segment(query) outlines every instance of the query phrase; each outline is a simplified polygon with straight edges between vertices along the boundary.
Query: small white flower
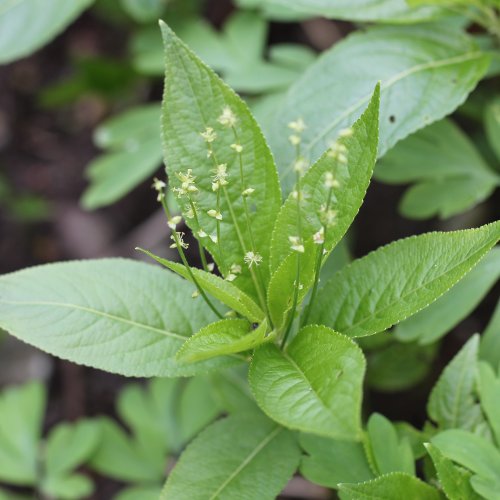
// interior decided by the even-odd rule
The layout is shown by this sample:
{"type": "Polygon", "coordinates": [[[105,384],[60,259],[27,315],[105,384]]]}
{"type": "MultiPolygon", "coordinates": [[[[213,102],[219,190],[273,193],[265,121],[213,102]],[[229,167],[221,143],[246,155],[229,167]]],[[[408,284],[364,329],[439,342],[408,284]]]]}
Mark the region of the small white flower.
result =
{"type": "Polygon", "coordinates": [[[225,280],[229,282],[235,281],[234,280],[238,277],[235,274],[231,273],[230,273],[226,276],[225,280]]]}
{"type": "Polygon", "coordinates": [[[199,230],[197,234],[199,238],[204,238],[208,236],[206,232],[203,230],[199,230]]]}
{"type": "Polygon", "coordinates": [[[211,272],[213,272],[215,268],[215,264],[213,263],[208,263],[207,265],[207,269],[211,272]]]}
{"type": "Polygon", "coordinates": [[[289,136],[289,140],[292,145],[296,146],[300,144],[301,140],[300,136],[296,135],[297,134],[293,134],[289,136]]]}
{"type": "MultiPolygon", "coordinates": [[[[184,232],[177,232],[176,230],[176,233],[179,245],[183,248],[186,249],[189,247],[189,243],[184,242],[183,238],[185,234],[184,232]]],[[[172,234],[170,238],[175,242],[169,246],[171,247],[169,248],[174,248],[177,246],[176,239],[174,234],[172,234]]]]}
{"type": "Polygon", "coordinates": [[[239,154],[242,153],[243,149],[243,146],[241,144],[235,143],[233,144],[230,145],[230,146],[235,152],[239,154]]]}
{"type": "Polygon", "coordinates": [[[152,188],[156,191],[160,192],[161,191],[166,187],[166,183],[163,181],[155,177],[153,180],[152,188]]]}
{"type": "Polygon", "coordinates": [[[347,150],[346,146],[337,142],[333,142],[330,147],[330,149],[328,153],[328,156],[334,159],[343,164],[347,164],[347,150]]]}
{"type": "Polygon", "coordinates": [[[322,226],[313,236],[313,240],[314,244],[316,244],[320,245],[324,243],[324,227],[322,226]]]}
{"type": "Polygon", "coordinates": [[[251,195],[255,192],[255,189],[251,188],[246,188],[242,193],[242,195],[243,197],[247,197],[251,195]]]}
{"type": "Polygon", "coordinates": [[[216,234],[211,234],[209,237],[211,241],[215,244],[218,242],[218,238],[216,234]]]}
{"type": "Polygon", "coordinates": [[[195,206],[193,201],[193,205],[190,204],[186,204],[184,208],[184,214],[186,218],[190,219],[194,218],[195,212],[194,214],[193,206],[196,208],[196,204],[195,206]]]}
{"type": "Polygon", "coordinates": [[[330,208],[328,208],[324,205],[322,205],[320,209],[320,214],[319,214],[321,222],[327,227],[331,227],[332,226],[336,223],[337,211],[330,208]]]}
{"type": "Polygon", "coordinates": [[[218,164],[215,170],[211,170],[215,173],[212,180],[212,190],[217,191],[220,187],[228,184],[227,177],[228,177],[227,168],[227,164],[218,164]]]}
{"type": "Polygon", "coordinates": [[[157,197],[157,201],[160,202],[165,198],[165,191],[166,183],[163,181],[155,177],[153,180],[152,188],[158,193],[157,197]]]}
{"type": "Polygon", "coordinates": [[[336,188],[340,185],[338,181],[336,180],[331,172],[327,172],[325,175],[324,187],[329,188],[336,188]]]}
{"type": "Polygon", "coordinates": [[[173,216],[168,222],[168,226],[170,229],[175,230],[178,223],[179,224],[181,222],[182,218],[181,216],[173,216]]]}
{"type": "Polygon", "coordinates": [[[353,129],[350,127],[340,130],[339,134],[339,138],[347,138],[352,136],[353,134],[353,129]]]}
{"type": "Polygon", "coordinates": [[[217,135],[213,128],[211,127],[207,127],[204,132],[201,132],[200,134],[206,143],[210,144],[210,143],[214,142],[217,136],[217,135]]]}
{"type": "Polygon", "coordinates": [[[302,191],[293,190],[291,193],[292,198],[299,201],[303,201],[307,199],[310,196],[302,191]]]}
{"type": "Polygon", "coordinates": [[[214,209],[211,209],[207,211],[207,215],[214,218],[218,220],[222,220],[222,214],[218,211],[214,209]]]}
{"type": "Polygon", "coordinates": [[[302,245],[301,239],[297,236],[289,236],[288,238],[291,244],[291,249],[300,253],[304,253],[305,249],[303,243],[302,245]]]}
{"type": "Polygon", "coordinates": [[[288,128],[299,134],[303,132],[304,131],[306,127],[304,122],[302,118],[298,118],[297,120],[293,121],[292,121],[288,124],[288,128]]]}
{"type": "Polygon", "coordinates": [[[299,157],[294,163],[293,168],[295,172],[297,172],[302,175],[306,170],[308,167],[308,163],[303,157],[299,157]]]}
{"type": "Polygon", "coordinates": [[[242,266],[234,263],[230,266],[230,273],[236,274],[236,275],[241,273],[242,271],[242,266]]]}
{"type": "Polygon", "coordinates": [[[189,194],[198,192],[198,188],[195,185],[195,181],[196,177],[192,175],[192,169],[188,169],[185,173],[181,172],[176,172],[175,174],[177,178],[181,181],[181,188],[173,188],[173,192],[180,198],[184,196],[189,194]]]}
{"type": "Polygon", "coordinates": [[[253,265],[258,266],[262,261],[263,260],[262,256],[258,253],[251,251],[250,251],[246,253],[244,257],[244,261],[248,266],[250,269],[253,265]]]}
{"type": "Polygon", "coordinates": [[[232,110],[229,106],[225,106],[222,110],[222,112],[218,119],[218,122],[222,125],[226,127],[234,127],[237,121],[237,120],[236,116],[232,110]]]}

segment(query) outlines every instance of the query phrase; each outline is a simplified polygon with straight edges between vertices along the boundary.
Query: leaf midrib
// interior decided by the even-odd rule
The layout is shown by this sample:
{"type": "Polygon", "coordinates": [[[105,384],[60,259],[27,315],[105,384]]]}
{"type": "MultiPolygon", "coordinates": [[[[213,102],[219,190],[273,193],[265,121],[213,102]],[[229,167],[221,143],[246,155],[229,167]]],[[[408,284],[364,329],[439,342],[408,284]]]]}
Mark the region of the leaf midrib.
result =
{"type": "Polygon", "coordinates": [[[16,301],[0,300],[0,304],[15,305],[40,306],[49,306],[73,309],[77,310],[126,324],[147,330],[169,337],[184,341],[186,341],[188,337],[172,332],[141,323],[125,318],[104,312],[93,308],[70,303],[50,301],[16,301]]]}
{"type": "Polygon", "coordinates": [[[249,453],[241,463],[227,478],[219,487],[210,497],[209,500],[214,500],[241,471],[257,456],[259,452],[272,441],[283,429],[283,427],[277,426],[249,453]]]}
{"type": "MultiPolygon", "coordinates": [[[[395,300],[389,304],[385,307],[376,311],[377,315],[373,313],[356,323],[351,324],[348,328],[342,331],[347,335],[355,328],[370,320],[375,316],[380,314],[388,309],[392,308],[396,303],[406,299],[410,295],[423,288],[433,284],[435,281],[440,279],[447,274],[451,273],[466,262],[489,246],[489,243],[487,243],[472,255],[461,261],[453,267],[445,272],[437,276],[423,285],[418,286],[412,289],[404,295],[399,296],[397,300],[395,300]]],[[[451,288],[452,284],[448,289],[451,288]]]]}

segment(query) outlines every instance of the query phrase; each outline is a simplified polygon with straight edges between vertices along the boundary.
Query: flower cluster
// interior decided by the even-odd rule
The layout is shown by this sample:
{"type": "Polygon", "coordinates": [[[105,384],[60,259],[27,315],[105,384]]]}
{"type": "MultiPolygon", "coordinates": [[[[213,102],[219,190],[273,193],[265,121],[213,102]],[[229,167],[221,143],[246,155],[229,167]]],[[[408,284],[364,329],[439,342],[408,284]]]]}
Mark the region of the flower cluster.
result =
{"type": "Polygon", "coordinates": [[[198,188],[196,187],[195,182],[196,177],[192,175],[192,169],[188,169],[185,173],[179,172],[175,174],[181,183],[181,187],[175,187],[172,189],[178,198],[181,198],[198,192],[198,188]]]}

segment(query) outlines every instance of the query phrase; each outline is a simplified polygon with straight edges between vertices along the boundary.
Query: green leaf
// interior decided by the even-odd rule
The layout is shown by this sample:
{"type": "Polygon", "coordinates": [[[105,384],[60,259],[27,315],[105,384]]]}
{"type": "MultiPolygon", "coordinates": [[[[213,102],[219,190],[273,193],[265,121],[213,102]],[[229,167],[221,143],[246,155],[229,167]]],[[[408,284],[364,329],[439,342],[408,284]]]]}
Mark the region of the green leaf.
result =
{"type": "Polygon", "coordinates": [[[474,392],[479,339],[478,335],[475,335],[464,345],[460,351],[445,368],[433,389],[428,400],[427,409],[429,417],[436,422],[441,430],[456,428],[462,428],[468,430],[473,430],[481,418],[479,406],[475,403],[474,392]]]}
{"type": "Polygon", "coordinates": [[[367,381],[369,386],[379,391],[401,391],[413,386],[421,381],[429,372],[437,353],[437,345],[433,344],[428,346],[420,346],[416,344],[404,344],[394,341],[387,345],[375,350],[371,352],[367,355],[367,381]]]}
{"type": "Polygon", "coordinates": [[[434,445],[427,443],[426,446],[427,451],[431,457],[437,473],[437,476],[444,492],[449,500],[480,500],[480,497],[475,493],[470,484],[471,473],[453,464],[453,462],[442,454],[434,445]]]}
{"type": "Polygon", "coordinates": [[[227,276],[230,266],[234,264],[242,266],[242,272],[233,284],[254,297],[258,295],[251,279],[251,271],[243,260],[245,254],[252,250],[262,255],[263,263],[255,273],[261,275],[265,284],[268,280],[269,249],[272,229],[281,201],[281,194],[276,170],[270,150],[255,120],[242,100],[229,88],[180,41],[166,25],[162,24],[166,61],[165,90],[162,113],[162,125],[165,162],[171,185],[178,189],[182,184],[176,175],[191,169],[198,189],[196,200],[198,217],[186,220],[196,236],[201,229],[208,235],[216,234],[217,222],[215,218],[208,215],[208,210],[217,210],[217,198],[220,197],[220,237],[217,244],[208,237],[202,237],[202,242],[213,256],[223,276],[227,276]],[[212,179],[206,173],[214,168],[215,164],[227,164],[228,184],[215,192],[212,188],[212,179]],[[218,121],[224,106],[229,106],[238,121],[233,130],[223,127],[218,121]],[[213,151],[212,157],[207,157],[207,144],[200,135],[208,127],[213,127],[217,137],[211,144],[213,151]],[[240,156],[229,146],[238,143],[244,148],[240,156]],[[241,195],[246,188],[256,189],[247,199],[241,195]],[[249,205],[246,218],[245,202],[249,205]]]}
{"type": "Polygon", "coordinates": [[[477,476],[473,476],[471,479],[471,484],[473,488],[481,497],[487,500],[497,500],[498,496],[498,492],[500,487],[500,479],[498,476],[494,478],[489,477],[477,476]]]}
{"type": "Polygon", "coordinates": [[[417,342],[424,345],[434,343],[451,330],[474,310],[483,299],[500,277],[500,248],[493,248],[478,265],[455,286],[448,292],[426,308],[397,325],[394,330],[394,337],[403,342],[417,342]]]}
{"type": "Polygon", "coordinates": [[[139,184],[151,176],[159,167],[161,163],[161,148],[159,120],[160,110],[158,104],[151,104],[134,108],[111,118],[99,126],[96,130],[94,140],[97,145],[107,151],[102,155],[95,159],[87,166],[86,174],[91,183],[84,193],[81,202],[84,208],[91,210],[113,203],[127,194],[139,184]]]}
{"type": "Polygon", "coordinates": [[[161,494],[161,487],[149,486],[138,486],[136,487],[132,487],[121,490],[114,498],[114,500],[158,500],[161,494]]]}
{"type": "Polygon", "coordinates": [[[473,142],[450,120],[445,119],[422,129],[399,143],[385,155],[377,167],[375,177],[390,184],[415,183],[405,194],[400,206],[401,213],[407,217],[419,219],[437,215],[444,219],[472,208],[489,196],[500,182],[500,176],[492,171],[476,149],[473,142]]]}
{"type": "MultiPolygon", "coordinates": [[[[222,411],[221,405],[217,402],[213,393],[213,383],[203,375],[189,379],[185,385],[179,399],[178,406],[172,407],[176,415],[178,430],[178,435],[181,446],[183,446],[190,441],[202,430],[216,418],[222,411]]],[[[179,445],[175,451],[179,452],[181,447],[179,445]]]]}
{"type": "Polygon", "coordinates": [[[48,436],[45,448],[45,468],[46,474],[50,477],[62,477],[81,465],[85,463],[97,447],[100,435],[100,427],[97,422],[89,420],[81,420],[74,424],[62,423],[55,427],[48,436]]]}
{"type": "Polygon", "coordinates": [[[266,335],[267,331],[267,321],[265,321],[254,330],[247,320],[235,319],[222,319],[203,328],[189,339],[178,352],[176,356],[179,361],[184,362],[194,362],[203,360],[222,355],[236,353],[253,349],[265,342],[271,341],[274,335],[266,335]]]}
{"type": "Polygon", "coordinates": [[[417,27],[379,27],[351,35],[323,54],[290,89],[276,116],[274,123],[267,132],[273,151],[277,158],[282,180],[288,192],[293,182],[292,167],[294,152],[287,140],[286,126],[291,121],[302,115],[308,127],[303,134],[301,152],[308,158],[314,160],[320,156],[341,129],[354,122],[368,102],[375,84],[381,80],[380,131],[378,155],[382,156],[400,140],[426,125],[442,118],[461,104],[488,68],[489,58],[478,51],[473,40],[452,28],[442,25],[417,27]]]}
{"type": "Polygon", "coordinates": [[[90,466],[95,470],[114,479],[129,482],[159,482],[164,478],[165,464],[158,460],[158,455],[131,438],[119,425],[109,418],[102,417],[100,420],[101,432],[100,445],[91,459],[90,466]]]}
{"type": "Polygon", "coordinates": [[[137,454],[135,450],[143,450],[148,456],[148,460],[162,463],[169,452],[178,453],[186,443],[203,428],[215,419],[220,412],[220,404],[215,401],[210,381],[204,376],[190,378],[187,382],[169,379],[152,379],[146,388],[137,384],[130,384],[121,392],[118,401],[118,413],[122,419],[132,431],[134,437],[129,439],[133,455],[137,454]]]}
{"type": "Polygon", "coordinates": [[[415,466],[412,448],[407,438],[400,439],[396,430],[390,421],[380,414],[375,413],[371,415],[367,425],[367,435],[371,457],[379,475],[383,475],[392,472],[403,472],[411,475],[415,475],[415,466]]]}
{"type": "Polygon", "coordinates": [[[0,7],[0,64],[5,64],[29,55],[47,43],[66,28],[83,11],[92,4],[94,0],[74,0],[70,2],[66,0],[53,0],[49,2],[42,0],[5,0],[0,7]]]}
{"type": "Polygon", "coordinates": [[[0,277],[0,326],[22,340],[64,359],[127,376],[184,376],[237,362],[237,358],[224,358],[191,365],[181,365],[175,359],[176,353],[188,336],[217,318],[204,303],[193,301],[190,297],[193,290],[191,285],[167,271],[145,264],[123,259],[104,259],[59,263],[31,268],[0,277]]]}
{"type": "Polygon", "coordinates": [[[361,443],[350,441],[335,440],[309,434],[301,434],[300,443],[307,455],[302,458],[300,473],[311,482],[335,489],[339,483],[355,483],[367,481],[374,478],[361,443]]]}
{"type": "Polygon", "coordinates": [[[489,362],[494,369],[500,368],[500,299],[496,307],[493,315],[487,327],[481,336],[480,355],[481,359],[489,362]]]}
{"type": "Polygon", "coordinates": [[[486,105],[484,117],[484,122],[485,130],[488,140],[490,146],[494,152],[499,162],[500,160],[500,145],[498,139],[500,136],[500,97],[498,96],[486,105]]]}
{"type": "Polygon", "coordinates": [[[382,475],[378,478],[367,482],[356,484],[339,484],[339,498],[342,500],[358,500],[362,498],[364,500],[401,500],[401,495],[404,495],[405,500],[443,500],[441,493],[436,489],[413,476],[399,472],[382,475]]]}
{"type": "Polygon", "coordinates": [[[405,0],[336,0],[333,2],[330,0],[320,0],[312,2],[308,0],[295,0],[292,5],[285,0],[266,0],[265,5],[269,7],[287,7],[299,13],[304,13],[311,17],[323,17],[342,20],[360,22],[382,22],[405,23],[420,22],[432,19],[447,14],[444,10],[433,7],[410,8],[405,0]]]}
{"type": "Polygon", "coordinates": [[[247,366],[243,366],[211,373],[209,375],[212,385],[213,393],[214,397],[221,407],[229,413],[246,413],[259,411],[252,394],[247,381],[247,366]]]}
{"type": "Polygon", "coordinates": [[[186,449],[170,475],[160,499],[194,500],[242,498],[246,495],[264,500],[273,499],[277,496],[295,471],[300,459],[300,451],[292,434],[278,425],[261,416],[253,415],[234,415],[213,424],[203,431],[186,449]]]}
{"type": "MultiPolygon", "coordinates": [[[[448,458],[483,478],[492,480],[492,483],[500,487],[500,451],[491,443],[486,439],[482,437],[463,430],[455,429],[451,429],[438,434],[432,438],[432,443],[448,458]]],[[[470,478],[472,486],[476,492],[483,494],[475,486],[475,477],[470,478]]],[[[495,500],[495,497],[487,497],[491,500],[495,500]]]]}
{"type": "Polygon", "coordinates": [[[430,233],[399,240],[377,250],[343,268],[324,287],[321,295],[311,309],[310,323],[324,324],[351,337],[361,337],[382,331],[424,308],[438,298],[458,281],[493,247],[500,237],[500,221],[474,229],[442,233],[430,233]]]}
{"type": "Polygon", "coordinates": [[[163,0],[121,0],[121,4],[124,10],[137,22],[146,23],[156,21],[162,14],[166,4],[163,0]]]}
{"type": "Polygon", "coordinates": [[[36,485],[38,466],[38,450],[41,437],[46,401],[46,392],[44,386],[36,381],[22,386],[5,389],[0,395],[0,481],[18,485],[36,485]]]}
{"type": "Polygon", "coordinates": [[[497,376],[490,365],[485,362],[479,362],[479,374],[478,387],[482,410],[485,414],[494,435],[497,444],[500,449],[500,376],[497,376]]]}
{"type": "MultiPolygon", "coordinates": [[[[368,106],[363,114],[352,127],[352,136],[339,139],[339,143],[346,148],[347,163],[343,163],[328,150],[322,156],[305,174],[300,181],[300,191],[303,199],[300,204],[300,215],[295,192],[290,194],[280,211],[274,226],[271,253],[271,271],[274,272],[287,255],[293,252],[289,240],[289,236],[301,236],[303,243],[311,239],[323,227],[321,207],[327,206],[336,212],[335,225],[325,228],[325,249],[328,254],[340,241],[353,221],[360,208],[371,178],[377,154],[378,132],[378,115],[380,88],[377,84],[368,106]],[[325,184],[326,174],[333,175],[333,179],[338,183],[338,187],[328,188],[325,184]]],[[[312,247],[314,251],[313,255],[304,255],[304,261],[311,259],[315,260],[318,245],[312,247]]]]}
{"type": "Polygon", "coordinates": [[[361,390],[365,368],[365,360],[361,350],[352,340],[323,326],[309,326],[300,330],[287,349],[283,352],[274,344],[265,345],[256,350],[250,367],[249,378],[251,389],[259,406],[272,418],[286,427],[316,434],[342,439],[356,439],[360,437],[360,422],[361,390]]]}
{"type": "Polygon", "coordinates": [[[297,304],[300,304],[308,292],[313,283],[315,274],[315,258],[312,256],[316,246],[311,241],[307,241],[304,245],[305,250],[304,255],[294,252],[285,257],[282,262],[273,273],[270,280],[267,295],[268,310],[275,329],[279,331],[284,328],[289,313],[292,308],[295,291],[297,287],[296,283],[297,279],[297,271],[300,264],[300,273],[299,286],[297,292],[297,304]]]}
{"type": "MultiPolygon", "coordinates": [[[[261,322],[265,316],[261,308],[250,297],[229,281],[225,280],[214,274],[192,267],[191,270],[196,280],[205,291],[228,306],[235,311],[241,314],[253,322],[261,322]]],[[[141,251],[155,260],[162,265],[173,271],[188,280],[192,282],[190,274],[184,265],[172,262],[166,259],[157,256],[146,250],[138,248],[141,251]]]]}
{"type": "Polygon", "coordinates": [[[52,498],[55,498],[63,500],[78,500],[82,498],[87,498],[91,496],[94,490],[93,482],[85,475],[76,473],[76,474],[57,476],[49,476],[42,484],[42,489],[45,494],[52,498]]]}

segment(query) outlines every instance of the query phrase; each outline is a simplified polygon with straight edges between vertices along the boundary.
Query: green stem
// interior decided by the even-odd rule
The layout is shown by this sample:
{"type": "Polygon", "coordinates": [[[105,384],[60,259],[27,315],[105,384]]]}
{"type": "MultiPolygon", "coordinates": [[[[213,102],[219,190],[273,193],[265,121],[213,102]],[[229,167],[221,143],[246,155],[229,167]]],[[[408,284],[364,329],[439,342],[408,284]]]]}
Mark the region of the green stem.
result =
{"type": "MultiPolygon", "coordinates": [[[[281,348],[283,349],[285,345],[293,324],[298,302],[298,298],[300,283],[301,256],[299,252],[297,259],[297,264],[295,286],[292,307],[289,314],[287,326],[281,342],[281,348]]],[[[297,222],[299,243],[302,243],[301,209],[301,199],[300,172],[296,171],[296,180],[297,202],[297,222]]],[[[300,150],[297,146],[297,158],[300,154],[300,150]]]]}
{"type": "MultiPolygon", "coordinates": [[[[208,268],[208,264],[206,258],[204,249],[200,241],[196,237],[197,241],[198,247],[201,260],[203,268],[206,272],[209,272],[208,268]]],[[[198,217],[195,204],[192,200],[191,196],[188,197],[189,201],[197,227],[200,228],[199,220],[198,217]]]]}
{"type": "MultiPolygon", "coordinates": [[[[192,271],[191,267],[189,265],[182,247],[176,230],[174,229],[172,232],[174,239],[175,244],[182,261],[189,275],[191,280],[195,285],[198,291],[209,307],[221,320],[223,317],[208,298],[203,289],[198,282],[192,271]]],[[[163,208],[168,219],[168,220],[172,219],[164,196],[161,201],[163,208]]]]}
{"type": "MultiPolygon", "coordinates": [[[[310,311],[314,302],[317,293],[319,281],[320,273],[322,265],[323,255],[324,248],[327,235],[327,228],[323,223],[323,242],[320,247],[316,262],[315,269],[315,273],[314,282],[311,294],[311,297],[306,309],[305,313],[301,321],[301,326],[306,324],[309,317],[310,311]]],[[[329,190],[326,207],[326,211],[328,211],[330,207],[333,190],[330,186],[329,190]]]]}
{"type": "MultiPolygon", "coordinates": [[[[253,234],[247,202],[246,196],[243,196],[243,203],[244,209],[247,228],[250,237],[251,249],[255,254],[257,252],[253,234]]],[[[241,188],[242,193],[247,187],[245,183],[244,176],[242,155],[241,153],[237,153],[239,161],[239,165],[241,188]]],[[[265,289],[264,282],[261,271],[259,267],[257,267],[257,270],[259,286],[261,289],[260,294],[265,289]]],[[[235,141],[238,145],[240,143],[239,136],[235,127],[233,126],[232,128],[235,141]]],[[[271,329],[273,324],[270,321],[271,329]]]]}

